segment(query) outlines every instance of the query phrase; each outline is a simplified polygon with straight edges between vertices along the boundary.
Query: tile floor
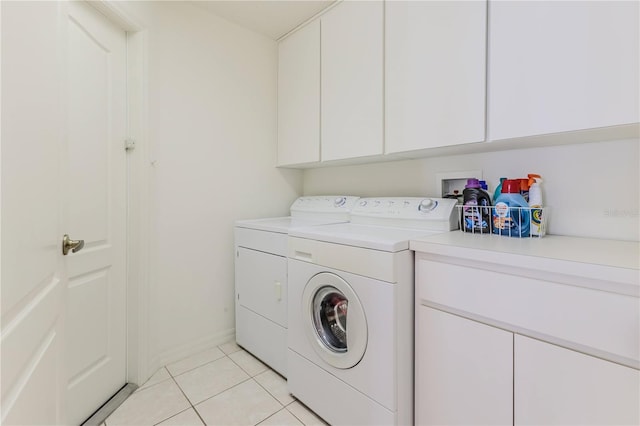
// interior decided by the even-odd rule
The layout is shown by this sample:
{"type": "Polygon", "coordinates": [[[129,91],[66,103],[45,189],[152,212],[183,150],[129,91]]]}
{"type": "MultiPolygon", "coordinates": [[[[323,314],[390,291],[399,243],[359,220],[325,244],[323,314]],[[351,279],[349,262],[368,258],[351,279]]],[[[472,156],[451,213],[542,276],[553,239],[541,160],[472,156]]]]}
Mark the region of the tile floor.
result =
{"type": "Polygon", "coordinates": [[[234,343],[230,342],[168,365],[157,371],[146,383],[141,386],[114,412],[105,421],[106,426],[133,425],[137,426],[170,425],[190,426],[217,425],[327,425],[321,419],[290,395],[286,389],[286,380],[234,343]]]}

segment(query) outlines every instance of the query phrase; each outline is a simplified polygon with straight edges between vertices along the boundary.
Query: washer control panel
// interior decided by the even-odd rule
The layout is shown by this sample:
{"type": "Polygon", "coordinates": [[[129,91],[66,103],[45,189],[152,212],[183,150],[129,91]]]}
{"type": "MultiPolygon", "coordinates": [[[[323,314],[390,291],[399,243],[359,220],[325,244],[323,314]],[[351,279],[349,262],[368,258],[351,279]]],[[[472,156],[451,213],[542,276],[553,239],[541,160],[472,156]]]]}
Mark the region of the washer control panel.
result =
{"type": "Polygon", "coordinates": [[[317,213],[350,212],[357,203],[359,197],[342,195],[329,195],[327,196],[303,196],[295,200],[290,209],[293,216],[296,212],[317,213]]]}
{"type": "Polygon", "coordinates": [[[351,221],[355,223],[362,223],[413,227],[442,229],[446,228],[453,229],[457,228],[456,199],[450,199],[423,197],[381,197],[377,198],[360,198],[351,212],[351,221]]]}

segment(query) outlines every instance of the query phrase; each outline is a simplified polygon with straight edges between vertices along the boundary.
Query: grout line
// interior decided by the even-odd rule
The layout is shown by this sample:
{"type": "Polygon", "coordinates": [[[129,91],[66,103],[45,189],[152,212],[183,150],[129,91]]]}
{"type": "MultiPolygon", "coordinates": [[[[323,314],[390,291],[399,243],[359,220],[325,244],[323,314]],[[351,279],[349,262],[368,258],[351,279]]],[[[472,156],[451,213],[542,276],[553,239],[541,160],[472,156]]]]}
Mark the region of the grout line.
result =
{"type": "MultiPolygon", "coordinates": [[[[294,413],[290,410],[287,408],[288,406],[286,407],[284,408],[301,423],[304,425],[305,425],[304,421],[300,418],[294,413]]],[[[290,403],[289,405],[291,405],[290,403]]]]}
{"type": "MultiPolygon", "coordinates": [[[[173,377],[166,367],[161,367],[166,370],[169,375],[169,377],[162,380],[156,383],[149,385],[145,386],[146,382],[133,393],[136,393],[143,392],[156,386],[168,380],[173,378],[173,377]]],[[[157,373],[160,369],[153,374],[157,374],[157,373]]]]}
{"type": "Polygon", "coordinates": [[[201,420],[202,424],[206,426],[207,424],[198,411],[193,405],[192,407],[193,409],[196,414],[200,420],[201,420]]]}
{"type": "Polygon", "coordinates": [[[187,401],[189,405],[187,408],[161,420],[158,422],[154,424],[157,425],[183,412],[188,410],[190,408],[194,408],[193,405],[189,399],[179,385],[172,376],[171,379],[185,398],[187,401]]]}
{"type": "MultiPolygon", "coordinates": [[[[193,409],[196,414],[200,419],[205,426],[206,426],[206,423],[202,417],[184,391],[173,377],[172,378],[172,379],[189,404],[191,409],[193,409]]],[[[164,421],[168,419],[163,420],[164,421]]]]}
{"type": "Polygon", "coordinates": [[[159,422],[154,424],[154,426],[156,426],[162,423],[183,413],[195,407],[191,406],[187,408],[167,418],[162,420],[159,422]]]}
{"type": "Polygon", "coordinates": [[[256,375],[257,376],[252,377],[257,384],[261,387],[271,396],[279,403],[281,404],[283,408],[286,408],[286,405],[280,401],[276,395],[275,395],[268,389],[259,382],[260,381],[255,380],[255,377],[262,374],[267,372],[268,371],[274,371],[270,369],[269,369],[265,371],[256,375]]]}
{"type": "MultiPolygon", "coordinates": [[[[195,405],[199,405],[221,394],[238,386],[245,383],[250,380],[254,380],[253,379],[252,377],[248,377],[248,378],[240,382],[236,383],[236,384],[209,397],[203,400],[198,402],[194,405],[192,403],[192,406],[195,410],[195,405]]],[[[190,404],[192,402],[187,398],[189,400],[190,404]]]]}
{"type": "Polygon", "coordinates": [[[284,407],[282,408],[261,421],[254,426],[258,426],[261,424],[262,424],[270,418],[274,416],[278,413],[282,411],[289,411],[284,407]]]}
{"type": "Polygon", "coordinates": [[[220,360],[228,356],[223,352],[224,356],[204,363],[195,367],[191,368],[180,373],[175,375],[165,366],[171,378],[174,378],[182,375],[197,369],[206,365],[220,360]]]}
{"type": "Polygon", "coordinates": [[[244,350],[243,348],[238,345],[237,344],[235,341],[231,341],[218,346],[217,346],[224,354],[228,356],[228,355],[244,350]],[[229,343],[234,343],[237,350],[227,353],[220,347],[222,346],[229,343]]]}
{"type": "MultiPolygon", "coordinates": [[[[217,346],[224,356],[208,362],[181,373],[174,376],[166,365],[162,367],[167,371],[170,377],[154,384],[140,389],[140,392],[143,392],[169,380],[173,381],[187,401],[189,405],[189,407],[181,411],[159,421],[157,425],[191,409],[193,409],[200,420],[206,426],[207,424],[198,411],[196,406],[223,393],[251,380],[264,390],[282,407],[267,419],[283,409],[286,409],[286,405],[281,402],[276,396],[254,378],[268,371],[274,371],[265,365],[266,369],[257,373],[253,376],[232,358],[228,355],[245,350],[241,348],[237,351],[227,354],[217,346]],[[228,358],[234,364],[244,373],[248,376],[246,379],[205,399],[194,404],[189,398],[176,380],[177,377],[214,362],[222,360],[224,358],[228,358]]],[[[264,365],[262,362],[245,351],[246,353],[257,361],[264,365]]],[[[294,414],[287,410],[297,419],[304,424],[301,419],[297,418],[294,414]]],[[[287,405],[289,405],[297,400],[295,399],[287,405]]],[[[260,423],[266,420],[265,417],[260,423]]]]}
{"type": "Polygon", "coordinates": [[[232,358],[228,356],[231,360],[233,362],[243,371],[252,378],[270,369],[269,368],[269,367],[261,361],[253,356],[253,355],[246,351],[244,351],[245,353],[258,362],[266,367],[266,369],[259,372],[253,375],[232,358]]]}
{"type": "Polygon", "coordinates": [[[298,399],[294,396],[290,394],[293,399],[294,400],[285,405],[285,408],[289,407],[291,405],[296,402],[298,402],[298,399]]]}

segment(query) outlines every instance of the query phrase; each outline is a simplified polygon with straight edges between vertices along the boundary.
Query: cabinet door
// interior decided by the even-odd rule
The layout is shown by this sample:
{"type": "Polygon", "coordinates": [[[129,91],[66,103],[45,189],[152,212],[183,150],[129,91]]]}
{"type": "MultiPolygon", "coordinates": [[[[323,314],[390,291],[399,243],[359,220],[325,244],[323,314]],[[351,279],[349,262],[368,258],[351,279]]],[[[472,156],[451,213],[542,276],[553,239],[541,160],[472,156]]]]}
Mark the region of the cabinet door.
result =
{"type": "Polygon", "coordinates": [[[512,424],[513,416],[513,334],[509,332],[424,306],[419,306],[417,310],[416,339],[416,375],[415,418],[416,424],[423,425],[501,425],[512,424]]]}
{"type": "Polygon", "coordinates": [[[321,42],[322,64],[322,130],[321,157],[322,161],[361,157],[382,154],[383,150],[383,1],[348,1],[340,4],[321,17],[322,32],[321,42]]]}
{"type": "Polygon", "coordinates": [[[287,265],[286,258],[254,250],[239,247],[236,262],[236,292],[239,300],[239,304],[276,323],[283,327],[287,327],[287,302],[286,298],[287,292],[287,265]]]}
{"type": "Polygon", "coordinates": [[[278,82],[278,165],[282,166],[318,162],[320,154],[320,21],[314,21],[280,42],[278,46],[279,55],[278,82]]]}
{"type": "Polygon", "coordinates": [[[386,122],[385,153],[391,153],[443,146],[484,141],[485,137],[486,43],[486,1],[395,1],[386,3],[385,24],[385,100],[386,122]]]}
{"type": "Polygon", "coordinates": [[[589,425],[640,425],[640,371],[522,336],[516,336],[514,353],[515,357],[515,425],[566,425],[570,424],[589,425]]]}
{"type": "Polygon", "coordinates": [[[639,70],[639,2],[633,1],[491,1],[489,12],[489,53],[489,137],[493,140],[618,125],[637,122],[640,115],[639,102],[640,85],[639,70]]]}

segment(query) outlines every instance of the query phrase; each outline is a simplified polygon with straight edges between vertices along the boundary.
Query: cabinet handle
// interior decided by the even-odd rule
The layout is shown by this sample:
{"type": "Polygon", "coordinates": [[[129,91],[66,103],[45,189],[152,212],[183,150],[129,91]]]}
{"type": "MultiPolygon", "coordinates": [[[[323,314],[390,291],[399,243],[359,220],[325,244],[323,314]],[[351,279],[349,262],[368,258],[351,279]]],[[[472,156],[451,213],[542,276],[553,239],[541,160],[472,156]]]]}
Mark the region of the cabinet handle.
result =
{"type": "Polygon", "coordinates": [[[299,251],[295,251],[294,256],[295,259],[299,260],[313,263],[313,257],[312,253],[301,252],[299,251]]]}
{"type": "Polygon", "coordinates": [[[277,301],[281,301],[282,299],[282,286],[280,282],[278,281],[277,280],[274,284],[274,287],[276,299],[277,301]]]}

